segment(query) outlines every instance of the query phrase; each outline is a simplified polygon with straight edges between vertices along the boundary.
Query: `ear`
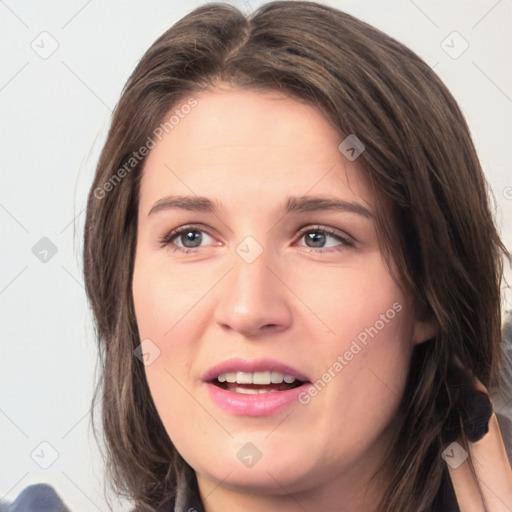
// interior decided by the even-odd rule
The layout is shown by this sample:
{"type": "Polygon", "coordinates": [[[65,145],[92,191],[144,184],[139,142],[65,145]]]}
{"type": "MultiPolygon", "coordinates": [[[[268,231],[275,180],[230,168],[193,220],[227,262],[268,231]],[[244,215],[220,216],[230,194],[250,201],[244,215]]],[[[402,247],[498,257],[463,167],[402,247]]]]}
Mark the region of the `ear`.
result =
{"type": "Polygon", "coordinates": [[[431,339],[435,337],[438,332],[438,328],[437,324],[434,319],[425,319],[421,320],[417,319],[414,323],[413,330],[413,343],[416,344],[422,343],[431,339]]]}

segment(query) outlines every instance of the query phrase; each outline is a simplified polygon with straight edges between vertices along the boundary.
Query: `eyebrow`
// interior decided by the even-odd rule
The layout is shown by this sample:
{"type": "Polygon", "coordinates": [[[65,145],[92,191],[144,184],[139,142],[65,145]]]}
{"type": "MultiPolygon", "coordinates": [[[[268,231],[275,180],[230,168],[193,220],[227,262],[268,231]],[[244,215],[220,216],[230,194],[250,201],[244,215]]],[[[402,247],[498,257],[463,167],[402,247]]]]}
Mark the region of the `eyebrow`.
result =
{"type": "MultiPolygon", "coordinates": [[[[348,212],[357,214],[367,218],[372,218],[373,214],[365,207],[359,203],[326,196],[291,196],[287,198],[284,208],[286,213],[297,212],[308,212],[328,210],[348,212]]],[[[157,201],[149,211],[148,216],[162,210],[177,209],[200,212],[218,214],[222,209],[221,205],[204,196],[168,196],[157,201]]]]}

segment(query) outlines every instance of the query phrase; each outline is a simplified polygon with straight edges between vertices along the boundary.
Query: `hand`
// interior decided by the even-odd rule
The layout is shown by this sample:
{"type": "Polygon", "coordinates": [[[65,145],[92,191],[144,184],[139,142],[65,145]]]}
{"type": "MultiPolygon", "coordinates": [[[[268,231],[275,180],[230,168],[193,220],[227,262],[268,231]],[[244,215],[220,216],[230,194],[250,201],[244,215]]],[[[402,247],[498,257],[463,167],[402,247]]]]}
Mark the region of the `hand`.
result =
{"type": "MultiPolygon", "coordinates": [[[[476,474],[477,481],[473,476],[467,459],[455,469],[448,465],[450,475],[455,491],[460,512],[512,512],[512,473],[495,413],[493,413],[489,422],[489,430],[480,441],[470,443],[470,450],[476,474]]],[[[480,389],[487,393],[484,386],[478,381],[480,389]]]]}

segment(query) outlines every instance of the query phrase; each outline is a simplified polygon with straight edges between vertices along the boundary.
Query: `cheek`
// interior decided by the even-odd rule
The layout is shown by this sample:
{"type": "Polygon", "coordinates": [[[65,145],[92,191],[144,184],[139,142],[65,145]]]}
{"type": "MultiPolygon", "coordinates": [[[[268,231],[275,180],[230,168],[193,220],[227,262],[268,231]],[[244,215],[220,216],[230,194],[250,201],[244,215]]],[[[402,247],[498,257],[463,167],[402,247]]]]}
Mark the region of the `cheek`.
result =
{"type": "Polygon", "coordinates": [[[132,288],[134,305],[140,339],[149,338],[159,345],[160,350],[177,354],[182,347],[175,340],[187,340],[181,345],[190,346],[190,338],[197,338],[196,333],[205,318],[204,307],[207,302],[202,300],[218,279],[218,272],[214,273],[211,269],[190,271],[186,269],[171,272],[165,258],[151,259],[142,257],[140,263],[136,263],[134,271],[132,288]]]}
{"type": "Polygon", "coordinates": [[[346,343],[356,339],[364,346],[365,342],[379,339],[378,346],[400,343],[403,338],[409,338],[409,315],[406,310],[406,300],[403,293],[391,277],[388,270],[379,253],[375,252],[360,258],[351,265],[315,269],[314,273],[307,269],[296,271],[288,282],[310,312],[300,313],[304,308],[300,307],[297,311],[306,322],[308,327],[322,324],[329,332],[316,341],[317,346],[329,353],[329,347],[336,351],[349,349],[346,343]]]}
{"type": "Polygon", "coordinates": [[[182,446],[188,442],[187,429],[182,428],[184,423],[193,422],[194,425],[202,425],[206,431],[209,424],[201,414],[188,391],[191,378],[191,365],[198,352],[201,313],[202,309],[201,298],[206,290],[206,279],[204,288],[199,284],[191,285],[189,276],[184,272],[170,275],[168,269],[157,261],[142,257],[135,264],[132,287],[134,305],[140,340],[149,340],[153,351],[157,355],[145,368],[146,377],[153,400],[166,430],[176,444],[182,446]],[[186,422],[177,411],[186,411],[186,422]]]}
{"type": "Polygon", "coordinates": [[[314,280],[324,293],[315,292],[309,296],[311,307],[332,332],[315,341],[316,363],[316,382],[310,396],[304,396],[304,402],[317,402],[318,406],[325,411],[325,429],[334,430],[327,423],[336,425],[335,430],[353,431],[356,424],[360,430],[369,432],[367,439],[374,437],[392,418],[402,397],[407,377],[412,349],[412,324],[404,295],[390,276],[387,268],[380,258],[367,259],[364,266],[340,270],[337,280],[332,269],[329,275],[319,276],[314,280]]]}

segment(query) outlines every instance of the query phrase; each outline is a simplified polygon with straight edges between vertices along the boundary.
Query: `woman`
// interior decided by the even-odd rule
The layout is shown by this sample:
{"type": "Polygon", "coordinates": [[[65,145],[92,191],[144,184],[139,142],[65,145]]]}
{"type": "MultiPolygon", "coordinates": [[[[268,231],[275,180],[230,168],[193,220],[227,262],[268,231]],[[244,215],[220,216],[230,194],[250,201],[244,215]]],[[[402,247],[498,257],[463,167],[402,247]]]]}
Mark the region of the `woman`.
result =
{"type": "Polygon", "coordinates": [[[116,490],[132,498],[139,510],[397,511],[512,510],[512,476],[487,391],[501,384],[500,294],[502,246],[490,212],[486,185],[464,118],[448,90],[422,60],[395,40],[349,15],[312,2],[271,2],[247,18],[234,8],[220,3],[197,8],[162,35],[143,56],[123,91],[98,165],[88,202],[84,254],[86,287],[97,324],[103,363],[97,398],[101,402],[110,477],[116,490]]]}

